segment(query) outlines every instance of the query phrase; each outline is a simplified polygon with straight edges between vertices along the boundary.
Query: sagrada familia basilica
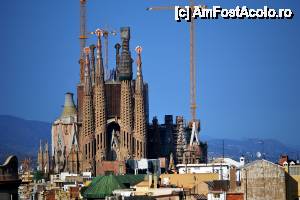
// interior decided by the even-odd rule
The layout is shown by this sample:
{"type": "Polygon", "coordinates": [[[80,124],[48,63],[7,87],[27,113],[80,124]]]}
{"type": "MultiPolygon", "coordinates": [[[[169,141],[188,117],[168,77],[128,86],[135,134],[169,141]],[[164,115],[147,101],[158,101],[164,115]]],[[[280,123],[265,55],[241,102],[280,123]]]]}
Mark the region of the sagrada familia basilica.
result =
{"type": "Polygon", "coordinates": [[[78,107],[76,107],[73,101],[73,94],[67,93],[65,97],[65,105],[61,116],[53,123],[52,130],[52,151],[54,171],[58,172],[63,171],[70,171],[74,172],[85,171],[89,171],[94,174],[98,172],[102,161],[123,161],[129,159],[137,159],[146,158],[147,149],[146,124],[148,113],[148,86],[143,80],[141,54],[142,50],[141,46],[136,48],[137,56],[136,64],[137,68],[136,80],[133,80],[132,64],[133,60],[129,49],[130,29],[127,27],[121,29],[121,33],[122,45],[116,43],[116,69],[110,78],[105,81],[101,39],[103,32],[99,29],[95,31],[97,38],[97,45],[84,48],[85,59],[80,61],[81,67],[80,82],[77,87],[78,107]]]}
{"type": "MultiPolygon", "coordinates": [[[[52,124],[51,143],[51,149],[48,153],[48,143],[43,149],[41,143],[38,155],[38,168],[48,173],[70,172],[74,173],[89,172],[93,175],[99,175],[116,166],[125,167],[125,162],[131,160],[167,158],[177,163],[197,163],[206,161],[207,144],[199,142],[196,134],[191,134],[192,126],[187,126],[182,116],[177,116],[175,125],[172,115],[165,115],[165,124],[159,124],[155,116],[149,124],[149,113],[148,84],[143,80],[142,65],[142,48],[139,46],[135,48],[136,56],[136,75],[133,75],[133,60],[130,49],[130,27],[123,27],[120,29],[121,43],[115,44],[115,68],[108,72],[103,62],[102,38],[107,39],[106,31],[98,29],[93,33],[96,37],[96,44],[85,47],[81,46],[80,67],[80,80],[77,86],[77,101],[75,105],[72,93],[66,93],[64,107],[62,113],[52,124]]],[[[107,57],[107,45],[105,51],[107,57]]]]}

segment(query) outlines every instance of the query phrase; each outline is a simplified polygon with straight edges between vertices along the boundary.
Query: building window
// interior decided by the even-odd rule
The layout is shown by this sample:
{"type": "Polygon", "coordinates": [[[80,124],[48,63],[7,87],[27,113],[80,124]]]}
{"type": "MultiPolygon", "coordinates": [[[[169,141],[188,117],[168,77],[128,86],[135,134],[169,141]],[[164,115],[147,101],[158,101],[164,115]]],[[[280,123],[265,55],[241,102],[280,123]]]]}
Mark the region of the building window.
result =
{"type": "Polygon", "coordinates": [[[87,144],[85,144],[85,154],[87,160],[87,144]]]}
{"type": "Polygon", "coordinates": [[[88,143],[88,156],[90,159],[90,151],[91,153],[90,149],[91,151],[90,147],[90,143],[88,143]]]}
{"type": "Polygon", "coordinates": [[[103,144],[102,146],[103,140],[103,134],[101,133],[100,141],[101,149],[103,148],[103,144]]]}

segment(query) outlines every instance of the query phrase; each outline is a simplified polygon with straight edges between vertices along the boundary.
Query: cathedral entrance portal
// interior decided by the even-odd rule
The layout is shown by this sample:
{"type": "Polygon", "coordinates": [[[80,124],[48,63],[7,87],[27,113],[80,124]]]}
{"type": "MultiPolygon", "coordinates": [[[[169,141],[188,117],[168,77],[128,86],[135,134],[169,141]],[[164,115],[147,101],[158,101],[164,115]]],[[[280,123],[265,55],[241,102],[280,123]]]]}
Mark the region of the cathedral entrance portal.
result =
{"type": "Polygon", "coordinates": [[[108,138],[107,145],[108,149],[107,147],[108,152],[107,153],[108,157],[107,157],[109,161],[114,161],[118,159],[120,144],[120,137],[119,139],[120,133],[120,127],[118,123],[114,121],[110,123],[109,123],[107,127],[107,132],[108,138]]]}

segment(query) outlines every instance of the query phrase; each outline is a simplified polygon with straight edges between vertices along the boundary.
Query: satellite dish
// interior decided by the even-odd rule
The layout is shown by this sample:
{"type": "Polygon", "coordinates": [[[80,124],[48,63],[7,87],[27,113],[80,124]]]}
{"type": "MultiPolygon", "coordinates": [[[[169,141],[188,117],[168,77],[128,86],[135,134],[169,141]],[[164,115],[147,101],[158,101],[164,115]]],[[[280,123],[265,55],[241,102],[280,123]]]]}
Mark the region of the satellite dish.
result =
{"type": "Polygon", "coordinates": [[[256,153],[257,158],[261,158],[262,154],[259,152],[256,153]]]}

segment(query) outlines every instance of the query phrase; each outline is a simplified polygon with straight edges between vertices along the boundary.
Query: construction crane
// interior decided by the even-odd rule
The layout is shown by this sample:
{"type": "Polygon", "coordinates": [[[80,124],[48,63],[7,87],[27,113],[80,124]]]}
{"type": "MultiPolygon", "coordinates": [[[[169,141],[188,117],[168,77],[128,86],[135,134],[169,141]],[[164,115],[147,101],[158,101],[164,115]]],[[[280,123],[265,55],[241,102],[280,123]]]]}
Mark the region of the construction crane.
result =
{"type": "Polygon", "coordinates": [[[86,45],[86,38],[87,40],[86,31],[86,6],[87,0],[80,0],[80,34],[79,38],[80,40],[80,58],[83,59],[84,59],[84,49],[86,45]]]}
{"type": "MultiPolygon", "coordinates": [[[[196,102],[196,82],[195,61],[195,31],[194,20],[192,16],[189,24],[190,42],[189,41],[190,51],[190,104],[191,120],[190,127],[192,128],[192,132],[190,144],[192,144],[195,137],[195,143],[199,143],[196,131],[200,128],[200,124],[198,120],[197,122],[196,115],[196,107],[197,109],[196,102]]],[[[150,7],[145,10],[151,11],[170,10],[174,10],[176,6],[162,6],[158,7],[150,7]]],[[[190,4],[190,7],[193,11],[194,7],[194,2],[193,0],[189,0],[190,4]]],[[[201,5],[200,8],[203,9],[208,8],[205,6],[201,5]]]]}
{"type": "Polygon", "coordinates": [[[86,41],[87,37],[86,32],[86,8],[87,0],[79,0],[80,4],[80,34],[79,38],[80,42],[80,57],[79,61],[80,67],[80,83],[82,84],[84,80],[84,49],[86,46],[86,41]]]}

